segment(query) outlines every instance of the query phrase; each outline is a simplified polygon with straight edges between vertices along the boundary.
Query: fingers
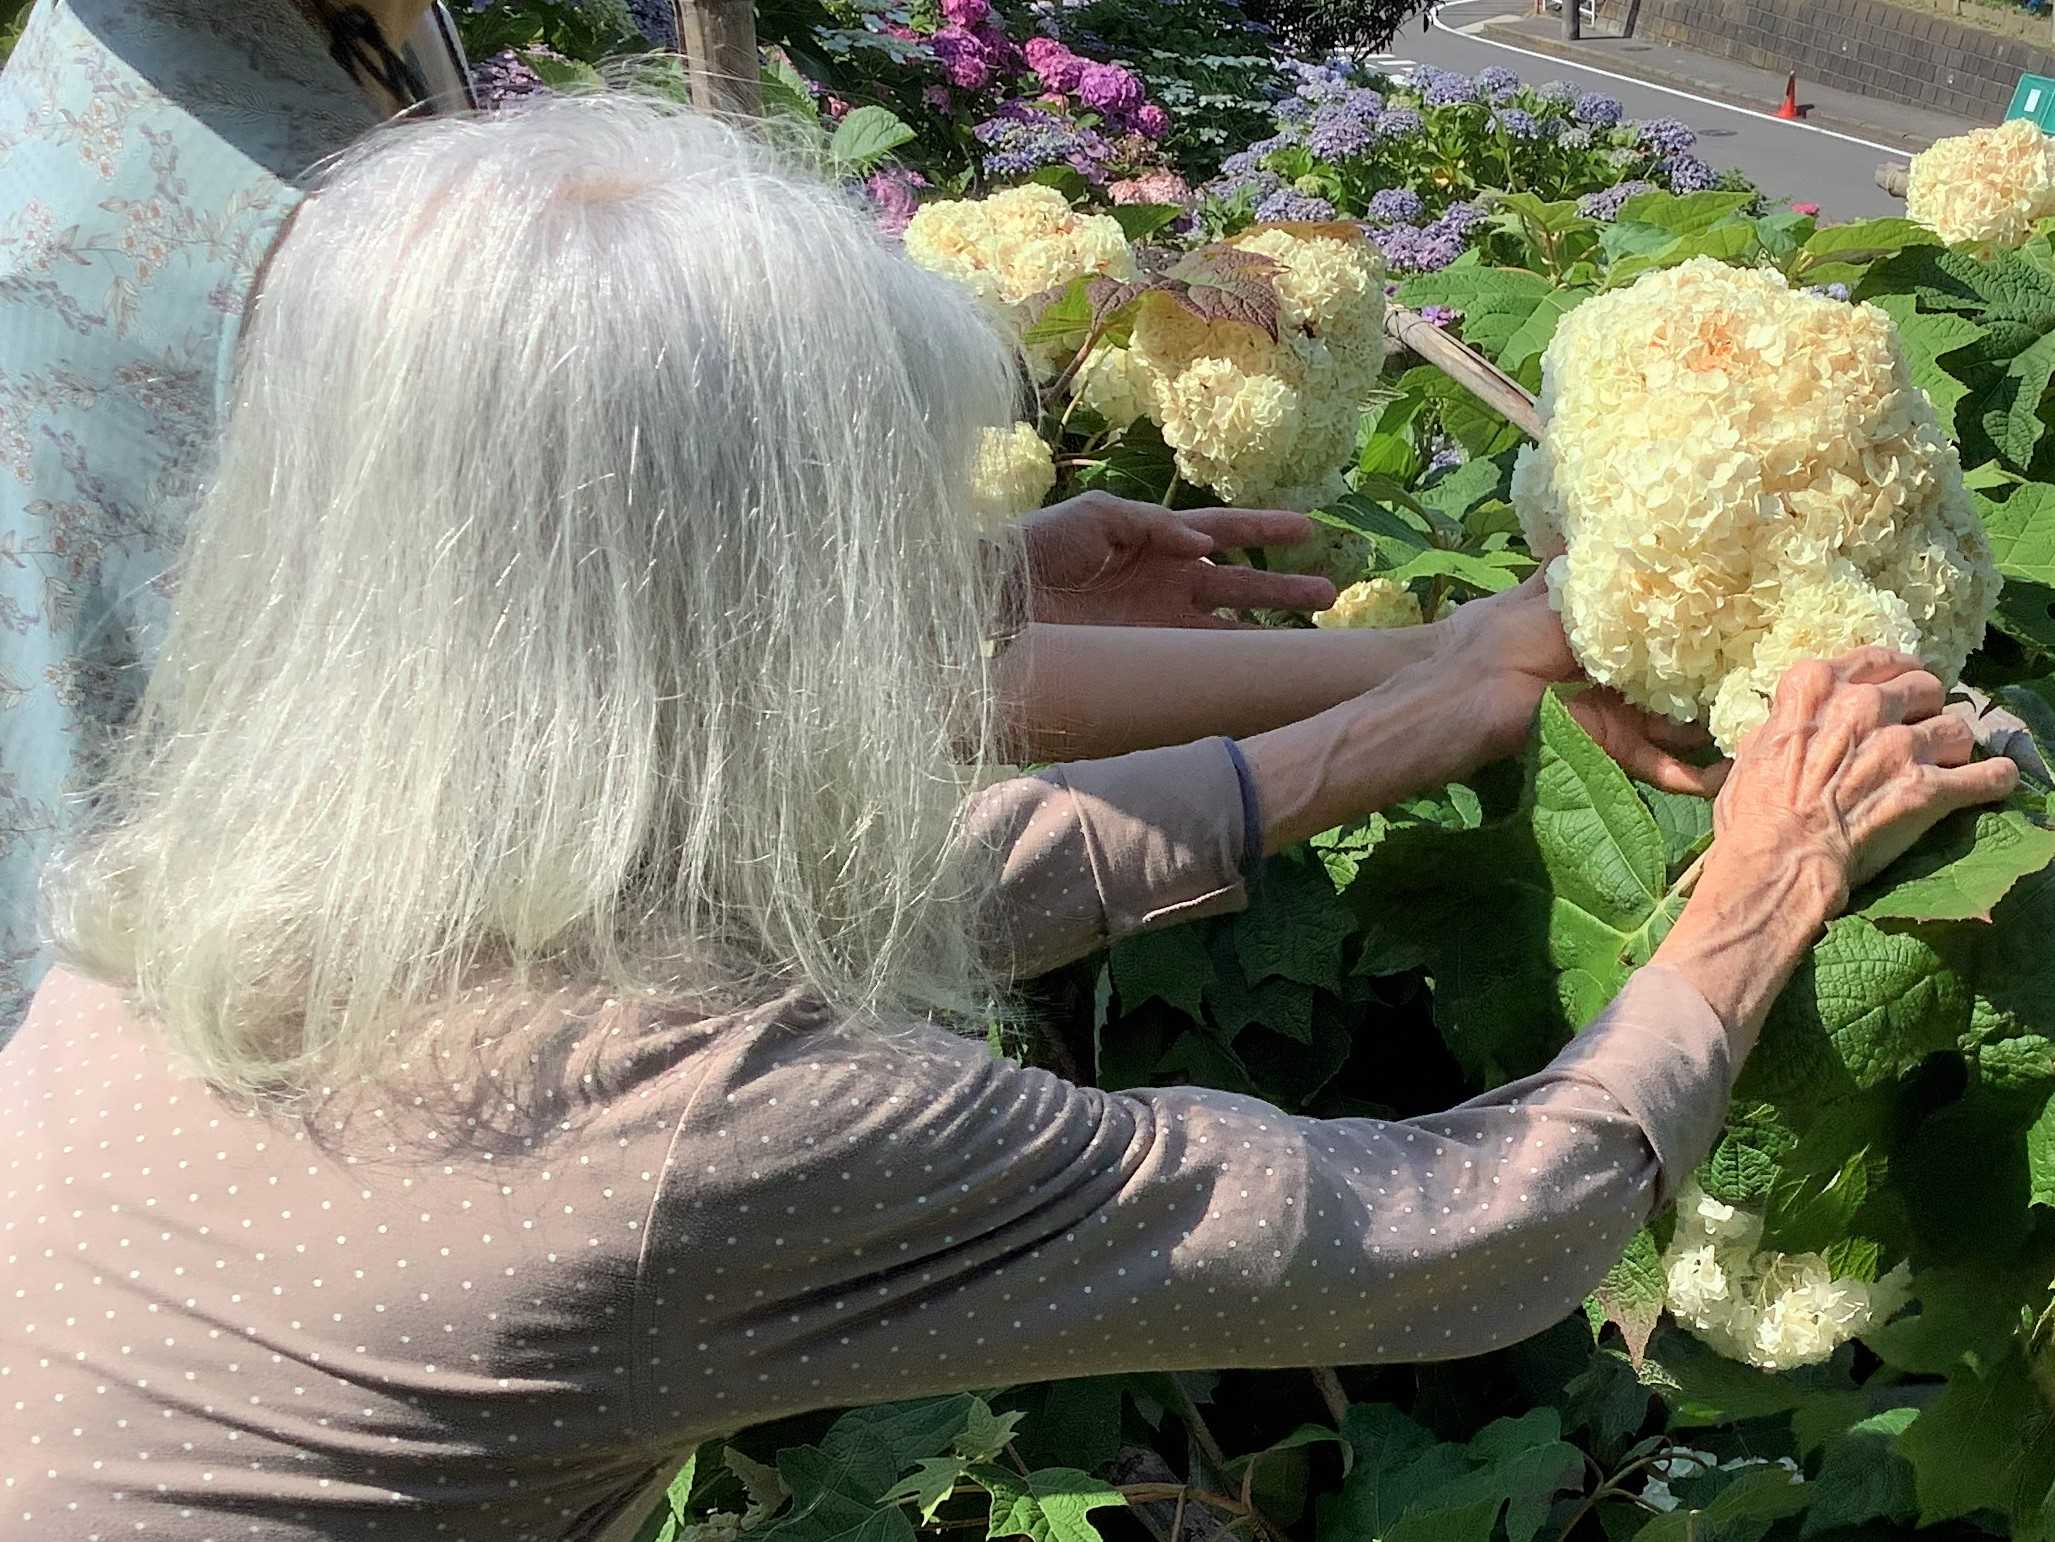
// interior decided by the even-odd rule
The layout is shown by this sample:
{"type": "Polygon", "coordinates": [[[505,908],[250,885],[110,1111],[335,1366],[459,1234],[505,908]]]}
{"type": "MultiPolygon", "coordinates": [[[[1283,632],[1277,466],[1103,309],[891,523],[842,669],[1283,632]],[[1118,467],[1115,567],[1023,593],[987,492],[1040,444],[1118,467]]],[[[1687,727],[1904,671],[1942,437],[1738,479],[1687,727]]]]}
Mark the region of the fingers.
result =
{"type": "Polygon", "coordinates": [[[2008,797],[2019,784],[2019,771],[2015,763],[2006,757],[1993,757],[1958,766],[1931,766],[1925,774],[1937,807],[1949,811],[1990,803],[2008,797]]]}
{"type": "Polygon", "coordinates": [[[1635,779],[1663,791],[1710,800],[1718,794],[1732,769],[1732,763],[1723,760],[1706,767],[1695,766],[1652,744],[1624,746],[1618,762],[1635,779]]]}
{"type": "Polygon", "coordinates": [[[1336,602],[1336,588],[1328,579],[1313,576],[1270,572],[1231,565],[1209,565],[1193,577],[1192,591],[1195,604],[1204,608],[1269,609],[1312,611],[1324,609],[1336,602]]]}
{"type": "Polygon", "coordinates": [[[1905,731],[1912,735],[1911,755],[1913,760],[1940,767],[1954,767],[1969,764],[1976,747],[1975,733],[1970,724],[1960,717],[1950,714],[1940,714],[1915,724],[1905,731]]]}
{"type": "Polygon", "coordinates": [[[1294,545],[1311,540],[1323,527],[1306,516],[1285,511],[1214,508],[1193,511],[1173,516],[1189,529],[1205,533],[1217,550],[1232,550],[1250,547],[1294,545]]]}
{"type": "Polygon", "coordinates": [[[1856,649],[1829,663],[1828,670],[1837,679],[1848,684],[1879,684],[1911,671],[1923,670],[1924,664],[1914,656],[1891,650],[1873,646],[1856,649]]]}
{"type": "Polygon", "coordinates": [[[1216,550],[1215,540],[1208,532],[1189,523],[1185,517],[1161,506],[1108,497],[1104,505],[1108,517],[1115,525],[1118,537],[1113,544],[1151,548],[1166,555],[1184,558],[1202,558],[1216,550]]]}

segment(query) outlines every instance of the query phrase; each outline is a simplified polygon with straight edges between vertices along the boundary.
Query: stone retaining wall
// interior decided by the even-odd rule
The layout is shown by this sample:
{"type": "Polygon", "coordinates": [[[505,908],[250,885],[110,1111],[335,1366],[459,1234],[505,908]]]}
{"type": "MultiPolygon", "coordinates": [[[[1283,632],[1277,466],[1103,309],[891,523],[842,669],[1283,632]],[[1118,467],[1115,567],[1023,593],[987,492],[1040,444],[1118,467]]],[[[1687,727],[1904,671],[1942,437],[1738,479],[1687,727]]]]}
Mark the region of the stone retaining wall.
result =
{"type": "Polygon", "coordinates": [[[1991,123],[2002,119],[2021,73],[2055,76],[2055,52],[1876,0],[1599,0],[1600,26],[1779,72],[1797,70],[1801,85],[1808,80],[1879,98],[1991,123]]]}

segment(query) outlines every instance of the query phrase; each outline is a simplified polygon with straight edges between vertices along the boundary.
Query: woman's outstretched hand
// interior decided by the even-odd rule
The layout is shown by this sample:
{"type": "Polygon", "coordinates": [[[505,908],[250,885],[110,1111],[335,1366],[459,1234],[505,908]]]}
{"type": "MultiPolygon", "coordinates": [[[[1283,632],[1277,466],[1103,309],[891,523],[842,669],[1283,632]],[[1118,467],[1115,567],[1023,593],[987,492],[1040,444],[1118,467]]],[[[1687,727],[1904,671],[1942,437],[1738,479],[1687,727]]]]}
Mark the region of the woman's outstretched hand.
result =
{"type": "Polygon", "coordinates": [[[1973,759],[1974,733],[1962,717],[1944,713],[1945,688],[1916,658],[1868,647],[1831,662],[1802,662],[1784,675],[1767,721],[1743,740],[1714,808],[1715,837],[1692,899],[1653,959],[1690,977],[1746,1052],[1770,1005],[1819,931],[1844,907],[1851,891],[1900,856],[1938,821],[1955,810],[2005,798],[2018,783],[2018,769],[2008,758],[1973,759]]]}
{"type": "MultiPolygon", "coordinates": [[[[1582,673],[1549,600],[1542,573],[1537,572],[1521,584],[1500,594],[1464,604],[1446,621],[1453,657],[1462,661],[1459,675],[1475,682],[1476,699],[1490,726],[1493,746],[1499,754],[1512,754],[1524,743],[1541,696],[1550,685],[1581,679],[1582,673]]],[[[1717,790],[1728,769],[1724,762],[1700,768],[1680,756],[1707,743],[1705,731],[1635,707],[1611,690],[1597,687],[1577,693],[1567,704],[1573,716],[1629,775],[1666,791],[1709,798],[1717,790]]]]}
{"type": "Polygon", "coordinates": [[[1019,522],[1028,558],[1030,619],[1049,624],[1224,628],[1237,625],[1217,612],[1235,609],[1318,610],[1333,603],[1336,589],[1325,579],[1214,563],[1214,554],[1250,547],[1294,544],[1311,539],[1320,528],[1305,516],[1278,511],[1209,509],[1184,513],[1091,491],[1029,515],[1019,522]]]}

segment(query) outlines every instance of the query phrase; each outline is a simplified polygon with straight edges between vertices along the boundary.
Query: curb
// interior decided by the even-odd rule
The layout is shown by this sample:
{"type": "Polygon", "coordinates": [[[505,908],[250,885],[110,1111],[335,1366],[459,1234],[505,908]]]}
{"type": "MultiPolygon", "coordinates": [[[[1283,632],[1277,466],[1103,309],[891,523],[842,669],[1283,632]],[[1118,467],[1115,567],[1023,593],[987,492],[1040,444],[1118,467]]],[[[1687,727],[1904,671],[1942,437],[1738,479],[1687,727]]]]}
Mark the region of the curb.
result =
{"type": "MultiPolygon", "coordinates": [[[[1476,37],[1502,42],[1570,64],[1595,65],[1659,86],[1729,102],[1733,95],[1732,85],[1706,81],[1681,73],[1650,67],[1639,60],[1625,61],[1613,57],[1598,61],[1555,38],[1537,35],[1512,24],[1492,20],[1477,29],[1476,37]]],[[[1874,138],[1899,147],[1908,155],[1924,148],[1928,141],[1924,136],[1907,136],[1900,128],[1847,116],[1809,112],[1804,121],[1827,129],[1874,138]]]]}

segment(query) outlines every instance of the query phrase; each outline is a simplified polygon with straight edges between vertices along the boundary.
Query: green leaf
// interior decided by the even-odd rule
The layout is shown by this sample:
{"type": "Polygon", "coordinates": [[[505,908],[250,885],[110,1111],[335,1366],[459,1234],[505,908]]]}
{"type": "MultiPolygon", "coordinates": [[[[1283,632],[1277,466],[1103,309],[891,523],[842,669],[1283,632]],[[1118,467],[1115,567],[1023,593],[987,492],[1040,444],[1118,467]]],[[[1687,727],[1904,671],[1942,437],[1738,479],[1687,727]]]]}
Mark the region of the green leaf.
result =
{"type": "Polygon", "coordinates": [[[1802,1512],[1813,1499],[1812,1487],[1779,1466],[1771,1465],[1744,1469],[1703,1508],[1680,1507],[1658,1517],[1636,1534],[1636,1542],[1720,1542],[1730,1528],[1747,1523],[1771,1521],[1802,1512]]]}
{"type": "Polygon", "coordinates": [[[1634,1234],[1622,1255],[1609,1269],[1592,1296],[1602,1320],[1619,1326],[1632,1365],[1639,1366],[1662,1314],[1667,1286],[1656,1241],[1645,1226],[1634,1234]]]}
{"type": "Polygon", "coordinates": [[[696,1448],[686,1459],[667,1487],[664,1503],[656,1508],[638,1530],[632,1542],[673,1542],[689,1517],[688,1507],[697,1469],[698,1453],[696,1448]]]}
{"type": "Polygon", "coordinates": [[[2055,1207],[2055,1097],[2051,1097],[2028,1130],[2026,1139],[2030,1203],[2045,1207],[2055,1207]]]}
{"type": "Polygon", "coordinates": [[[1101,1542],[1100,1532],[1088,1517],[1093,1509],[1126,1506],[1126,1500],[1118,1490],[1084,1472],[1069,1468],[1041,1469],[1022,1476],[992,1465],[971,1468],[970,1476],[992,1495],[991,1514],[987,1535],[991,1538],[1025,1536],[1032,1542],[1101,1542]]]}
{"type": "Polygon", "coordinates": [[[891,1465],[880,1478],[877,1449],[848,1449],[833,1455],[823,1447],[795,1447],[778,1451],[778,1472],[793,1497],[791,1507],[768,1528],[751,1534],[761,1542],[912,1542],[913,1530],[904,1513],[895,1506],[879,1509],[879,1496],[893,1483],[901,1467],[891,1465]]]}
{"type": "Polygon", "coordinates": [[[1736,1104],[1717,1146],[1697,1175],[1708,1195],[1722,1203],[1756,1209],[1762,1208],[1771,1192],[1783,1162],[1799,1141],[1779,1109],[1770,1104],[1736,1104]]]}
{"type": "MultiPolygon", "coordinates": [[[[875,1497],[917,1460],[946,1453],[966,1426],[977,1400],[966,1393],[951,1396],[856,1409],[839,1416],[821,1441],[820,1452],[833,1462],[844,1464],[851,1477],[864,1487],[863,1497],[875,1497]]],[[[796,1496],[798,1489],[785,1470],[785,1452],[779,1452],[779,1470],[796,1496]]]]}
{"type": "Polygon", "coordinates": [[[1986,394],[1982,404],[1983,426],[1991,441],[2013,464],[2023,469],[2029,466],[2046,427],[2039,411],[2051,378],[2055,373],[2055,332],[2050,332],[2016,354],[1986,394]]]}
{"type": "Polygon", "coordinates": [[[1666,859],[1672,870],[1685,864],[1701,850],[1712,834],[1712,803],[1710,799],[1669,792],[1647,786],[1637,786],[1663,836],[1666,859]]]}
{"type": "Polygon", "coordinates": [[[2011,1351],[2015,1337],[2022,1330],[2020,1302],[2044,1292],[2050,1275],[2032,1259],[1981,1260],[1925,1270],[1914,1276],[1910,1293],[1918,1308],[1864,1334],[1864,1341],[1892,1369],[1913,1375],[1946,1376],[1966,1368],[1981,1375],[1999,1364],[2011,1351]]]}
{"type": "Polygon", "coordinates": [[[1409,583],[1422,578],[1448,577],[1484,593],[1497,593],[1517,585],[1525,575],[1533,570],[1534,563],[1522,553],[1507,550],[1480,557],[1461,552],[1435,548],[1421,550],[1384,575],[1399,583],[1409,583]]]}
{"type": "Polygon", "coordinates": [[[2055,831],[2036,824],[2015,809],[1964,811],[1948,818],[1865,890],[1857,912],[1873,920],[1989,920],[1994,907],[2018,881],[2055,863],[2055,831]]]}
{"type": "Polygon", "coordinates": [[[1751,201],[1751,195],[1724,191],[1704,191],[1685,195],[1653,190],[1629,199],[1618,212],[1621,219],[1659,227],[1676,236],[1693,236],[1702,234],[1738,215],[1751,201]]]}
{"type": "Polygon", "coordinates": [[[1140,242],[1179,219],[1185,211],[1179,205],[1147,204],[1117,204],[1107,210],[1120,226],[1123,233],[1130,242],[1140,242]]]}
{"type": "Polygon", "coordinates": [[[1536,841],[1559,895],[1608,924],[1624,929],[1638,925],[1666,893],[1666,857],[1663,835],[1623,771],[1574,720],[1558,687],[1544,695],[1539,712],[1539,749],[1533,820],[1536,841]]]}
{"type": "Polygon", "coordinates": [[[1848,1233],[1870,1190],[1867,1152],[1858,1152],[1836,1171],[1826,1174],[1809,1173],[1790,1176],[1773,1187],[1764,1219],[1763,1246],[1788,1253],[1823,1251],[1848,1233]]]}
{"type": "Polygon", "coordinates": [[[1822,260],[1867,261],[1890,254],[1912,245],[1935,244],[1937,239],[1933,232],[1916,221],[1900,217],[1886,217],[1845,222],[1819,228],[1800,248],[1808,258],[1822,260]]]}
{"type": "Polygon", "coordinates": [[[982,1462],[994,1460],[1014,1438],[1017,1428],[1025,1416],[1019,1411],[997,1414],[981,1399],[974,1399],[961,1431],[952,1440],[952,1452],[967,1461],[982,1462]]]}
{"type": "Polygon", "coordinates": [[[1353,928],[1347,909],[1336,898],[1322,870],[1288,858],[1269,861],[1262,876],[1262,902],[1234,919],[1233,927],[1237,956],[1250,982],[1258,983],[1276,977],[1339,992],[1342,948],[1353,928]]]}
{"type": "Polygon", "coordinates": [[[1430,304],[1457,308],[1463,313],[1461,329],[1464,342],[1495,359],[1554,288],[1552,281],[1538,274],[1459,263],[1431,274],[1418,275],[1401,283],[1400,302],[1415,309],[1430,304]]]}
{"type": "Polygon", "coordinates": [[[1183,254],[1151,288],[1202,321],[1239,323],[1259,330],[1274,343],[1279,337],[1280,302],[1273,279],[1280,265],[1261,254],[1215,243],[1183,254]]]}
{"type": "Polygon", "coordinates": [[[1704,1427],[1785,1414],[1814,1395],[1795,1377],[1768,1373],[1726,1357],[1683,1331],[1665,1327],[1655,1336],[1640,1371],[1641,1379],[1653,1388],[1669,1410],[1673,1425],[1680,1428],[1704,1427]]]}
{"type": "Polygon", "coordinates": [[[742,1482],[749,1501],[743,1524],[753,1528],[767,1520],[783,1506],[789,1495],[776,1467],[758,1461],[732,1446],[723,1449],[722,1458],[724,1467],[742,1482]]]}
{"type": "Polygon", "coordinates": [[[2055,585],[2055,489],[2043,484],[2029,483],[2015,486],[2009,496],[2000,502],[1979,491],[1974,497],[1991,542],[1994,560],[2007,579],[2023,579],[2045,585],[2055,585]]]}
{"type": "Polygon", "coordinates": [[[1854,1527],[1877,1521],[1895,1525],[1911,1525],[1917,1514],[1913,1468],[1897,1451],[1897,1441],[1917,1416],[1914,1408],[1900,1406],[1863,1419],[1830,1444],[1815,1483],[1815,1495],[1800,1535],[1810,1538],[1838,1527],[1854,1527]]]}
{"type": "Polygon", "coordinates": [[[1900,1439],[1899,1450],[1913,1467],[1921,1526],[1993,1510],[2009,1518],[2016,1535],[2032,1535],[2049,1519],[2051,1492],[2055,1487],[2055,1426],[2022,1354],[2015,1352],[1982,1376],[1962,1371],[1951,1378],[1940,1400],[1920,1413],[1900,1439]]]}
{"type": "Polygon", "coordinates": [[[855,108],[839,122],[830,139],[829,156],[836,169],[846,175],[868,172],[900,146],[914,139],[917,132],[887,108],[873,103],[855,108]]]}
{"type": "Polygon", "coordinates": [[[1498,365],[1509,372],[1518,370],[1521,365],[1541,355],[1547,347],[1563,317],[1597,292],[1589,286],[1571,286],[1554,290],[1543,296],[1517,328],[1507,337],[1497,356],[1498,365]]]}
{"type": "Polygon", "coordinates": [[[1439,1445],[1428,1431],[1390,1404],[1356,1404],[1346,1409],[1340,1432],[1354,1453],[1348,1474],[1338,1494],[1322,1496],[1318,1506],[1318,1542],[1369,1542],[1384,1537],[1410,1503],[1433,1490],[1434,1480],[1422,1466],[1422,1458],[1436,1452],[1448,1469],[1461,1470],[1467,1467],[1459,1447],[1439,1445]]]}
{"type": "Polygon", "coordinates": [[[1758,1047],[1742,1073],[1739,1096],[1802,1107],[1816,1106],[1896,1078],[1930,1053],[1952,1047],[1967,1026],[1970,997],[1964,982],[1927,941],[1910,932],[1884,932],[1861,917],[1847,916],[1835,921],[1773,1006],[1758,1047]]]}
{"type": "Polygon", "coordinates": [[[881,1503],[890,1504],[912,1503],[923,1524],[930,1522],[939,1508],[950,1496],[968,1468],[961,1457],[922,1459],[914,1472],[882,1496],[881,1503]]]}
{"type": "Polygon", "coordinates": [[[1943,357],[1983,340],[1986,330],[1964,315],[1920,312],[1912,295],[1886,294],[1872,301],[1892,318],[1905,353],[1913,384],[1927,395],[1944,427],[1954,425],[1957,406],[1969,389],[1958,376],[1941,362],[1943,357]]]}
{"type": "Polygon", "coordinates": [[[1122,1013],[1132,1013],[1152,999],[1158,999],[1196,1019],[1203,1013],[1203,992],[1215,977],[1201,929],[1185,925],[1125,938],[1113,946],[1109,959],[1122,1013]]]}

